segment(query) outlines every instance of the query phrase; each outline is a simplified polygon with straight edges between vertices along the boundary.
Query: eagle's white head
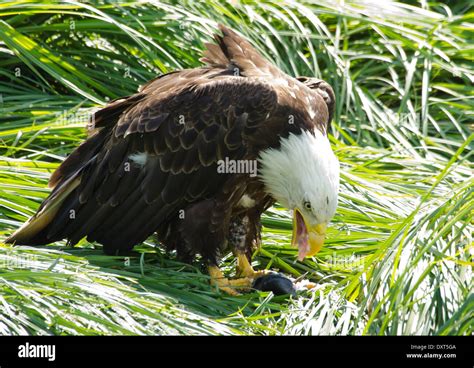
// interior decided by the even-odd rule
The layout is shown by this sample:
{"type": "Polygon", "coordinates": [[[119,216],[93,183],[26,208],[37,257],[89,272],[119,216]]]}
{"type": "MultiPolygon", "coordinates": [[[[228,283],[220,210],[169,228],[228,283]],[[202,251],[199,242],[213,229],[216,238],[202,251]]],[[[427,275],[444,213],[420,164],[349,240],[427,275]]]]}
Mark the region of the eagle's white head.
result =
{"type": "Polygon", "coordinates": [[[339,163],[330,146],[328,138],[317,129],[313,132],[305,131],[298,135],[292,134],[287,138],[282,138],[280,149],[268,149],[260,153],[259,160],[261,166],[260,176],[270,194],[285,207],[293,210],[293,245],[299,248],[298,260],[302,260],[304,257],[314,255],[320,250],[323,244],[328,223],[334,215],[337,207],[339,186],[339,163]]]}

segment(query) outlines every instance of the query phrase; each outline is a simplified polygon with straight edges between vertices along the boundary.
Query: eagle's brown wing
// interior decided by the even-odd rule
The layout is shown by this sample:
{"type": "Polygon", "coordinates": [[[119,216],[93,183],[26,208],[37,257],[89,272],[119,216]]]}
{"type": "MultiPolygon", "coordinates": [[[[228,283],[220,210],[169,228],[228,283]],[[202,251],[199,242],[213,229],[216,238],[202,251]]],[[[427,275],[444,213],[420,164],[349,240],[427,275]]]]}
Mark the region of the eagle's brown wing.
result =
{"type": "Polygon", "coordinates": [[[202,61],[214,67],[231,69],[234,74],[250,77],[267,77],[271,78],[286,77],[278,68],[267,60],[245,39],[241,37],[232,30],[220,24],[219,28],[223,35],[214,34],[214,38],[217,44],[205,43],[206,49],[203,54],[202,61]]]}
{"type": "Polygon", "coordinates": [[[163,220],[195,201],[215,196],[229,175],[217,173],[217,160],[256,157],[255,141],[267,146],[277,144],[279,139],[277,126],[269,137],[264,125],[282,124],[274,114],[277,109],[277,93],[271,85],[258,79],[229,76],[209,69],[193,69],[171,74],[156,81],[154,89],[149,86],[137,95],[121,101],[117,101],[97,113],[97,131],[65,161],[53,176],[54,193],[41,205],[39,212],[7,241],[19,244],[42,244],[66,238],[74,244],[86,235],[90,241],[96,240],[110,247],[127,249],[151,235],[163,220]],[[133,158],[139,155],[144,162],[143,166],[133,158]]]}

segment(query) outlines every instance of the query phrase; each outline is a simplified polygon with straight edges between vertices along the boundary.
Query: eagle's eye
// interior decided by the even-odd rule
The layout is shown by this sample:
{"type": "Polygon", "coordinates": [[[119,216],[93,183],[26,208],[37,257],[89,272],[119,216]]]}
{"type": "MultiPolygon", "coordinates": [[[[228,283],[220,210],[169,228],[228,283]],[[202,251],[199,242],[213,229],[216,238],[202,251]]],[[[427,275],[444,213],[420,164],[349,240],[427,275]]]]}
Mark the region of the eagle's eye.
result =
{"type": "Polygon", "coordinates": [[[305,209],[309,211],[311,211],[311,203],[309,201],[305,201],[303,204],[305,209]]]}

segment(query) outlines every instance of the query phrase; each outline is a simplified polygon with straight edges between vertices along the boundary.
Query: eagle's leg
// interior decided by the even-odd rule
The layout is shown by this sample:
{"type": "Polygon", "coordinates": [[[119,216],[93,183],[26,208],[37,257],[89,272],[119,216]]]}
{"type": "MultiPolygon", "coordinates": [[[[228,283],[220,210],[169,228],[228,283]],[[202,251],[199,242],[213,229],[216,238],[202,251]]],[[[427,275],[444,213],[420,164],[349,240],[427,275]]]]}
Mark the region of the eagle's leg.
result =
{"type": "Polygon", "coordinates": [[[211,285],[216,285],[221,290],[226,293],[230,295],[235,296],[239,295],[236,289],[246,290],[250,289],[252,285],[253,280],[247,277],[243,277],[235,279],[230,279],[226,278],[220,269],[216,266],[209,266],[208,271],[211,278],[211,285]]]}
{"type": "Polygon", "coordinates": [[[271,272],[266,270],[256,271],[254,270],[247,257],[246,254],[245,254],[238,252],[237,255],[237,274],[246,278],[252,279],[252,281],[257,278],[267,275],[271,272]]]}
{"type": "Polygon", "coordinates": [[[252,280],[252,282],[257,278],[268,274],[268,271],[255,271],[250,262],[248,257],[249,249],[253,249],[253,238],[257,236],[260,232],[259,224],[255,229],[255,220],[251,220],[250,215],[245,215],[242,217],[237,217],[232,220],[229,227],[229,241],[237,258],[237,277],[244,277],[252,280]],[[249,234],[257,234],[254,236],[249,236],[249,234]]]}
{"type": "Polygon", "coordinates": [[[229,242],[237,258],[237,279],[229,279],[225,277],[220,269],[214,265],[208,267],[208,271],[211,278],[211,285],[217,285],[219,289],[231,295],[238,295],[237,290],[243,290],[248,291],[252,289],[255,279],[267,275],[270,271],[255,271],[252,267],[247,257],[246,253],[248,252],[247,235],[249,231],[250,221],[249,217],[246,215],[242,217],[235,217],[230,223],[228,236],[229,242]]]}

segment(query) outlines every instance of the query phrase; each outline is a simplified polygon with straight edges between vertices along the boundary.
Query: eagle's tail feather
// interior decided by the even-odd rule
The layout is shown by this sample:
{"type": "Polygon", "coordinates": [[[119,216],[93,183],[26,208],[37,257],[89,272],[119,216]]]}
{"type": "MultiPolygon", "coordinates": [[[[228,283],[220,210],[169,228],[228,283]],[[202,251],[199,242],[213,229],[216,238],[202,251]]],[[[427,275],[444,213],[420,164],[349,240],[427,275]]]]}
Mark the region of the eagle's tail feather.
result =
{"type": "Polygon", "coordinates": [[[47,226],[54,221],[55,217],[63,202],[74,189],[79,185],[81,180],[78,175],[75,175],[65,181],[61,186],[57,188],[43,204],[35,215],[34,215],[10,236],[4,241],[7,243],[12,243],[18,245],[43,245],[59,239],[49,239],[46,235],[47,226]]]}
{"type": "Polygon", "coordinates": [[[48,236],[48,229],[50,225],[57,221],[56,216],[63,203],[80,184],[82,175],[85,168],[92,162],[103,143],[107,133],[104,129],[97,131],[70,154],[56,170],[51,177],[49,181],[49,186],[54,189],[46,200],[41,205],[35,215],[34,215],[9,237],[4,241],[7,243],[13,243],[19,245],[43,245],[65,238],[59,234],[55,237],[48,236]]]}

